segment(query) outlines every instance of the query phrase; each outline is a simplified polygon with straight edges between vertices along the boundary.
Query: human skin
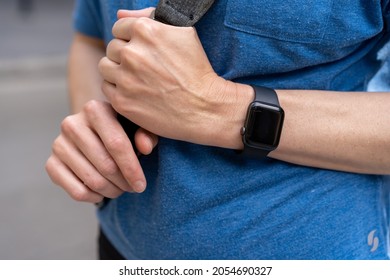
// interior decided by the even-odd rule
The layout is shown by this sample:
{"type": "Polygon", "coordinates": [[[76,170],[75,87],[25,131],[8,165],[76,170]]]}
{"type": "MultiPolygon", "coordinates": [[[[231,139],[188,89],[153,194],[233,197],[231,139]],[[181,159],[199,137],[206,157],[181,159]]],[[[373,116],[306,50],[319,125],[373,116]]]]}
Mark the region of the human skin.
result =
{"type": "MultiPolygon", "coordinates": [[[[254,96],[252,87],[228,81],[217,75],[211,67],[194,28],[181,28],[165,25],[149,19],[151,9],[135,11],[118,11],[119,19],[113,29],[115,38],[105,50],[101,41],[84,38],[84,46],[93,57],[90,61],[85,61],[87,53],[74,47],[71,52],[69,81],[72,107],[75,114],[63,120],[61,133],[53,145],[53,152],[45,167],[53,181],[62,187],[75,199],[80,201],[99,202],[105,197],[116,197],[124,191],[142,192],[146,186],[145,178],[130,142],[116,120],[115,110],[142,127],[136,134],[137,148],[144,154],[150,153],[157,143],[157,135],[199,144],[239,150],[243,148],[240,131],[245,119],[247,109],[254,96]],[[102,78],[97,70],[98,60],[102,78]],[[103,133],[109,127],[109,133],[103,133]]],[[[390,174],[390,118],[389,112],[390,97],[388,93],[343,92],[306,90],[276,90],[281,105],[285,112],[286,117],[279,147],[268,155],[273,158],[301,165],[351,172],[371,174],[390,174]]]]}
{"type": "MultiPolygon", "coordinates": [[[[248,106],[255,96],[251,86],[232,82],[219,77],[212,68],[194,28],[175,27],[157,22],[147,17],[149,11],[145,12],[145,17],[139,17],[140,11],[120,11],[118,20],[113,28],[114,39],[108,45],[105,57],[100,61],[99,68],[104,79],[103,92],[115,110],[149,131],[161,136],[193,143],[239,150],[243,148],[240,130],[244,123],[248,106]]],[[[268,156],[273,158],[300,165],[343,171],[372,174],[390,174],[390,93],[343,92],[311,90],[276,90],[281,105],[285,112],[285,121],[279,147],[268,156]]]]}
{"type": "MultiPolygon", "coordinates": [[[[120,196],[124,191],[133,192],[141,192],[145,189],[146,183],[145,177],[131,143],[116,118],[116,113],[107,101],[101,91],[102,79],[97,69],[98,62],[105,55],[105,47],[102,41],[79,34],[75,34],[70,52],[68,82],[71,107],[73,114],[64,119],[61,126],[61,133],[54,142],[52,148],[52,153],[46,164],[46,169],[53,182],[61,187],[75,200],[95,203],[99,202],[105,197],[114,198],[120,196]]],[[[135,140],[138,150],[143,154],[149,154],[157,143],[158,137],[140,128],[136,134],[135,140]]]]}

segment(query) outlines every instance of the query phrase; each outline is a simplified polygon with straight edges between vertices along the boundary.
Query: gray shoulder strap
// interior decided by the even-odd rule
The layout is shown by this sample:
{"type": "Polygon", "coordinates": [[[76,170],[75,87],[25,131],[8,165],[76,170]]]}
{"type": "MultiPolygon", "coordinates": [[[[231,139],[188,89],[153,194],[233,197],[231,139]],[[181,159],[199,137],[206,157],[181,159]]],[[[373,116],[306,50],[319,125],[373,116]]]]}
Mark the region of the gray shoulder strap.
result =
{"type": "Polygon", "coordinates": [[[214,2],[216,0],[196,0],[198,1],[190,0],[160,0],[157,6],[155,11],[154,18],[158,21],[172,25],[177,26],[187,27],[192,26],[201,19],[202,16],[204,15],[214,2]]]}

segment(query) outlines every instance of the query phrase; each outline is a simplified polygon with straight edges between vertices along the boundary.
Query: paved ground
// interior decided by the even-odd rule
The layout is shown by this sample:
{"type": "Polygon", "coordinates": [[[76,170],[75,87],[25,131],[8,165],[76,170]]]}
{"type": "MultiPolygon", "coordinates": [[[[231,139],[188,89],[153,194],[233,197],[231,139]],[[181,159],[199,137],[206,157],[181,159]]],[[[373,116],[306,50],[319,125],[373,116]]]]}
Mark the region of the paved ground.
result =
{"type": "Polygon", "coordinates": [[[74,202],[61,190],[53,185],[44,171],[44,164],[50,152],[51,144],[58,133],[61,120],[67,115],[66,76],[66,54],[71,37],[71,17],[72,1],[34,0],[31,13],[28,13],[29,7],[25,5],[25,12],[20,13],[17,5],[19,1],[9,0],[0,0],[0,174],[0,259],[95,259],[95,242],[97,225],[93,206],[74,202]]]}

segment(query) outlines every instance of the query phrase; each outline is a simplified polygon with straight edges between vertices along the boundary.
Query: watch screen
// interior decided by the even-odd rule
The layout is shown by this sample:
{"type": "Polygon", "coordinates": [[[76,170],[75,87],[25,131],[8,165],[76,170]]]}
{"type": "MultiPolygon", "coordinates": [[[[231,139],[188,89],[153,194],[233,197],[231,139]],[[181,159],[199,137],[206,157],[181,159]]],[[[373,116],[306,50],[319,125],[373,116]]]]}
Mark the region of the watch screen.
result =
{"type": "Polygon", "coordinates": [[[249,124],[250,130],[251,131],[247,131],[247,139],[249,143],[255,146],[265,146],[274,147],[278,144],[280,136],[280,127],[283,120],[283,111],[279,108],[263,105],[261,106],[257,106],[252,110],[250,120],[251,124],[249,124]]]}

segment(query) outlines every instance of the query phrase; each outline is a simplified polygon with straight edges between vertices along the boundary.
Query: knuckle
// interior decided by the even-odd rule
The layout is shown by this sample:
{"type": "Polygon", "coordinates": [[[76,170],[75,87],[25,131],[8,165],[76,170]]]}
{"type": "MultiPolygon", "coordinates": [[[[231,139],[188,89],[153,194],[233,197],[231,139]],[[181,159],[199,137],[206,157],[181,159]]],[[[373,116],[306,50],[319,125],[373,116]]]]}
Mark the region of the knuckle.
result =
{"type": "Polygon", "coordinates": [[[102,161],[100,169],[101,174],[106,177],[111,177],[117,174],[119,170],[118,166],[116,164],[111,157],[108,157],[102,161]]]}
{"type": "Polygon", "coordinates": [[[133,65],[133,63],[132,63],[137,56],[137,48],[134,46],[126,45],[119,49],[119,57],[121,64],[125,65],[126,66],[133,65]]]}
{"type": "Polygon", "coordinates": [[[124,193],[125,192],[119,189],[112,189],[104,195],[106,197],[112,199],[114,199],[118,197],[124,193]]]}
{"type": "Polygon", "coordinates": [[[124,24],[127,20],[127,18],[121,18],[117,20],[114,24],[112,28],[112,32],[115,38],[117,36],[117,32],[118,28],[124,24]]]}
{"type": "Polygon", "coordinates": [[[131,55],[130,54],[131,50],[130,50],[126,47],[119,49],[119,58],[121,62],[121,64],[126,64],[126,65],[129,63],[127,62],[132,60],[127,58],[131,55]]]}
{"type": "Polygon", "coordinates": [[[101,110],[101,105],[99,101],[97,100],[90,100],[84,105],[83,109],[87,114],[88,115],[94,115],[101,110]]]}
{"type": "Polygon", "coordinates": [[[48,173],[52,172],[51,171],[51,164],[52,166],[51,159],[52,157],[50,156],[47,160],[45,164],[45,171],[48,173]]]}
{"type": "Polygon", "coordinates": [[[106,141],[106,145],[107,149],[111,152],[121,152],[125,149],[124,148],[129,140],[124,138],[125,137],[117,136],[116,137],[112,137],[106,141]]]}
{"type": "Polygon", "coordinates": [[[72,190],[70,193],[71,198],[75,200],[75,201],[84,202],[89,201],[90,199],[90,191],[86,190],[88,189],[81,188],[80,188],[72,190]]]}
{"type": "Polygon", "coordinates": [[[91,198],[89,202],[97,204],[101,203],[104,199],[104,197],[102,196],[96,196],[98,197],[94,197],[92,200],[91,198]]]}
{"type": "MultiPolygon", "coordinates": [[[[136,181],[136,178],[141,178],[142,176],[142,169],[138,163],[138,159],[136,159],[136,157],[132,159],[134,160],[133,161],[132,164],[128,164],[123,170],[123,173],[124,177],[129,179],[133,181],[133,180],[136,181]]],[[[129,163],[132,161],[130,158],[129,163]]]]}
{"type": "MultiPolygon", "coordinates": [[[[122,92],[124,92],[128,89],[127,88],[125,84],[122,88],[117,88],[117,94],[114,95],[111,99],[111,104],[114,110],[118,113],[122,114],[123,115],[127,115],[130,111],[131,113],[131,107],[130,107],[128,102],[130,99],[131,98],[127,98],[122,95],[122,92]]],[[[121,140],[117,140],[115,141],[119,141],[121,140]]]]}
{"type": "MultiPolygon", "coordinates": [[[[70,115],[72,116],[67,116],[61,123],[61,132],[63,132],[65,134],[73,134],[75,130],[75,121],[74,116],[70,115]]],[[[58,141],[58,138],[57,139],[58,141]]]]}
{"type": "MultiPolygon", "coordinates": [[[[104,94],[108,94],[111,91],[110,86],[108,82],[103,82],[101,85],[101,89],[104,94]]],[[[90,113],[87,115],[92,116],[90,115],[95,116],[95,113],[90,113]]],[[[114,94],[111,98],[111,99],[115,97],[115,96],[114,94]]]]}
{"type": "Polygon", "coordinates": [[[105,57],[101,59],[100,60],[98,63],[98,69],[101,74],[103,71],[105,61],[105,57]]]}
{"type": "MultiPolygon", "coordinates": [[[[52,145],[52,153],[56,155],[61,155],[64,149],[63,148],[62,139],[61,137],[57,137],[54,141],[52,145]]],[[[50,163],[53,162],[52,158],[48,158],[50,159],[48,160],[52,159],[51,160],[51,162],[49,162],[47,162],[51,165],[52,164],[50,163]]]]}
{"type": "Polygon", "coordinates": [[[105,196],[110,199],[114,199],[118,198],[121,194],[117,193],[113,194],[112,194],[105,196]]]}
{"type": "MultiPolygon", "coordinates": [[[[116,41],[117,43],[117,38],[116,40],[115,38],[111,40],[107,45],[106,49],[108,50],[112,49],[115,45],[116,41]]],[[[99,61],[101,62],[104,58],[103,58],[99,61]]]]}
{"type": "Polygon", "coordinates": [[[99,114],[101,114],[102,110],[103,110],[102,105],[99,100],[90,100],[84,105],[83,110],[85,112],[87,121],[92,122],[93,122],[99,118],[99,114]]]}
{"type": "Polygon", "coordinates": [[[102,92],[105,93],[107,93],[109,89],[108,86],[108,84],[104,82],[103,82],[100,87],[102,92]]]}
{"type": "Polygon", "coordinates": [[[107,186],[106,181],[104,178],[94,177],[88,177],[84,182],[87,186],[89,188],[93,190],[98,193],[103,191],[107,186]]]}
{"type": "Polygon", "coordinates": [[[146,17],[141,17],[136,20],[133,25],[134,26],[134,30],[142,34],[144,34],[144,31],[149,31],[151,25],[149,19],[145,18],[146,17]]]}
{"type": "Polygon", "coordinates": [[[49,176],[53,183],[56,183],[55,176],[55,165],[53,156],[50,156],[46,162],[45,165],[45,170],[49,176]]]}
{"type": "Polygon", "coordinates": [[[135,34],[145,39],[149,38],[151,41],[158,34],[160,33],[161,25],[154,21],[149,18],[143,17],[141,17],[136,20],[133,25],[135,34]]]}

